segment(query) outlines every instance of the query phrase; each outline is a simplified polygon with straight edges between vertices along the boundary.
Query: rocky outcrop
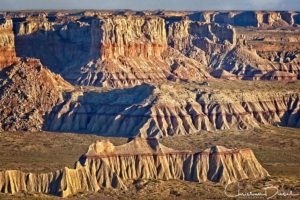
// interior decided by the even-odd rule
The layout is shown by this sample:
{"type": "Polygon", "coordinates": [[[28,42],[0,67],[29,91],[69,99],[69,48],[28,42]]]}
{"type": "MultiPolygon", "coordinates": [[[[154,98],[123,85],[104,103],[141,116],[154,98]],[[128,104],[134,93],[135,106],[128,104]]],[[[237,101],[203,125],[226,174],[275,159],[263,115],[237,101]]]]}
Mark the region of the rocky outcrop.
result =
{"type": "Polygon", "coordinates": [[[54,17],[47,17],[38,15],[40,16],[33,16],[22,18],[14,18],[14,27],[16,51],[18,57],[32,57],[40,59],[43,64],[49,67],[50,70],[60,74],[74,82],[80,74],[80,67],[99,57],[100,51],[100,38],[101,34],[100,23],[97,18],[76,17],[66,16],[62,19],[54,17]]]}
{"type": "Polygon", "coordinates": [[[297,75],[292,73],[281,71],[272,71],[268,72],[261,77],[262,80],[286,80],[293,81],[297,80],[297,75]]]}
{"type": "MultiPolygon", "coordinates": [[[[299,13],[295,12],[236,11],[226,12],[137,12],[90,11],[75,13],[62,12],[52,13],[45,12],[37,13],[9,13],[8,16],[13,18],[16,52],[18,57],[34,57],[40,59],[42,63],[71,83],[79,85],[118,88],[130,87],[144,83],[160,83],[169,80],[182,80],[203,81],[211,78],[209,73],[214,70],[222,69],[243,79],[259,79],[252,74],[260,73],[259,77],[270,71],[281,71],[299,74],[299,60],[286,58],[285,61],[276,63],[270,60],[273,52],[280,53],[280,51],[262,52],[260,48],[254,52],[244,39],[238,38],[236,28],[245,27],[265,27],[274,28],[283,26],[288,27],[296,26],[299,13]],[[259,60],[259,66],[250,62],[251,67],[243,66],[231,66],[236,64],[223,62],[235,58],[244,57],[245,52],[249,56],[248,61],[259,60]],[[244,70],[250,73],[244,75],[244,70]]],[[[296,47],[288,51],[288,55],[297,49],[294,39],[287,43],[296,47]]]]}
{"type": "Polygon", "coordinates": [[[165,23],[163,19],[158,17],[150,17],[128,16],[118,16],[114,17],[110,16],[102,19],[103,39],[101,45],[101,54],[103,59],[124,57],[135,58],[139,57],[142,58],[160,58],[162,53],[167,47],[166,34],[165,27],[165,23]]]}
{"type": "MultiPolygon", "coordinates": [[[[173,73],[173,68],[170,63],[162,58],[162,53],[168,51],[165,23],[164,19],[157,16],[101,16],[97,17],[75,16],[76,17],[64,16],[53,20],[44,16],[32,17],[28,17],[22,20],[15,19],[14,24],[14,30],[16,34],[16,48],[18,56],[37,57],[53,71],[61,74],[64,78],[72,83],[83,85],[88,85],[109,87],[116,88],[129,87],[140,84],[145,82],[154,83],[165,81],[171,79],[188,79],[189,75],[185,73],[190,68],[185,65],[180,65],[180,69],[173,73]]],[[[200,77],[198,81],[205,80],[209,75],[205,66],[201,65],[193,72],[197,73],[196,77],[200,77]]],[[[171,56],[172,52],[164,53],[171,56]]]]}
{"type": "Polygon", "coordinates": [[[111,87],[130,87],[145,82],[159,82],[167,79],[170,74],[169,67],[162,59],[161,56],[162,52],[167,48],[164,20],[158,17],[147,17],[149,18],[134,16],[112,16],[101,18],[101,41],[98,45],[102,54],[98,54],[101,58],[88,64],[82,68],[82,75],[78,78],[77,83],[84,85],[97,85],[111,87]]]}
{"type": "MultiPolygon", "coordinates": [[[[249,49],[239,46],[237,46],[223,55],[215,67],[213,71],[222,70],[226,71],[227,75],[224,75],[232,78],[235,77],[238,79],[249,80],[297,80],[297,76],[300,69],[297,64],[297,58],[290,62],[290,60],[285,63],[283,62],[277,62],[271,61],[265,58],[260,56],[256,51],[257,50],[249,49]]],[[[211,73],[211,75],[218,78],[218,75],[214,76],[214,73],[211,73]]]]}
{"type": "Polygon", "coordinates": [[[270,27],[295,26],[299,25],[299,12],[289,11],[213,11],[191,12],[178,12],[166,11],[159,14],[165,18],[179,21],[185,18],[187,18],[193,21],[211,23],[226,24],[230,24],[234,26],[241,27],[270,27]]]}
{"type": "Polygon", "coordinates": [[[213,12],[211,20],[214,22],[222,24],[230,24],[236,26],[240,26],[269,27],[277,27],[288,26],[299,25],[299,23],[296,19],[299,14],[298,12],[278,11],[240,11],[238,12],[230,11],[228,12],[213,12]]]}
{"type": "Polygon", "coordinates": [[[101,47],[101,59],[93,62],[82,68],[83,75],[78,80],[78,84],[89,85],[98,85],[117,88],[122,87],[128,87],[145,83],[159,83],[167,80],[182,79],[189,79],[194,71],[192,79],[199,81],[204,80],[210,77],[206,67],[203,65],[199,65],[196,61],[192,61],[179,52],[175,52],[172,48],[168,48],[166,33],[165,22],[163,19],[155,16],[148,17],[132,16],[117,16],[115,17],[106,17],[101,19],[103,33],[101,47]],[[180,59],[180,61],[171,59],[180,59]]]}
{"type": "Polygon", "coordinates": [[[232,80],[236,80],[238,79],[238,75],[237,77],[236,75],[229,72],[223,69],[217,69],[213,70],[210,74],[212,76],[219,79],[232,80]]]}
{"type": "Polygon", "coordinates": [[[274,69],[274,66],[269,61],[264,59],[257,55],[255,51],[248,50],[244,48],[238,47],[236,47],[227,53],[221,61],[218,66],[218,67],[238,76],[240,79],[253,80],[259,80],[262,75],[263,74],[274,69]]]}
{"type": "Polygon", "coordinates": [[[285,126],[300,127],[299,114],[299,93],[292,91],[281,92],[261,91],[245,92],[235,91],[216,91],[186,88],[177,84],[164,84],[159,86],[143,85],[121,91],[117,90],[109,92],[101,93],[94,92],[73,94],[61,104],[54,108],[47,118],[45,129],[53,131],[92,132],[100,135],[121,136],[131,136],[140,135],[156,137],[190,134],[203,130],[232,129],[247,129],[269,124],[273,125],[278,124],[285,126]]]}
{"type": "Polygon", "coordinates": [[[5,67],[12,64],[16,61],[16,57],[15,46],[13,28],[13,24],[11,19],[1,19],[0,17],[0,70],[1,70],[5,67]]]}
{"type": "Polygon", "coordinates": [[[52,194],[64,197],[70,196],[79,193],[96,192],[101,188],[111,188],[126,189],[126,182],[140,179],[144,180],[153,179],[165,180],[176,179],[197,182],[203,182],[210,181],[223,184],[234,182],[245,179],[261,179],[268,176],[268,172],[259,163],[250,149],[229,149],[219,146],[214,146],[201,152],[193,153],[189,151],[177,151],[164,146],[154,139],[146,139],[137,138],[126,144],[119,146],[115,146],[108,141],[99,141],[91,145],[88,151],[76,164],[74,169],[65,168],[56,172],[39,174],[35,173],[26,173],[14,170],[8,170],[0,173],[0,191],[3,193],[11,193],[13,194],[22,192],[33,193],[41,193],[52,194]]]}
{"type": "Polygon", "coordinates": [[[235,29],[230,26],[221,26],[217,24],[212,24],[196,22],[188,20],[183,20],[179,21],[171,21],[167,24],[167,28],[168,44],[172,47],[180,51],[185,55],[198,61],[203,64],[210,65],[218,54],[222,54],[230,49],[235,45],[236,41],[236,36],[235,29]]]}
{"type": "Polygon", "coordinates": [[[36,59],[19,59],[14,65],[7,67],[0,72],[0,131],[7,130],[11,131],[22,130],[32,131],[41,129],[44,122],[44,114],[51,111],[53,106],[54,106],[63,99],[62,94],[62,90],[73,88],[59,76],[52,73],[47,69],[36,59]]]}

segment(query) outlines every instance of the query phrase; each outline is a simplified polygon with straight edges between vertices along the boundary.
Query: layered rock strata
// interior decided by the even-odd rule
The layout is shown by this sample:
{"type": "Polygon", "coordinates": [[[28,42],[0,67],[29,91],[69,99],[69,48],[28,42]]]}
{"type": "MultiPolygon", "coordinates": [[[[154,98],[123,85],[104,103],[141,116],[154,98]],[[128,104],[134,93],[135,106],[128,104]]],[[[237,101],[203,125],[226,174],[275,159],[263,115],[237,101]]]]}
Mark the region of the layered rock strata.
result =
{"type": "Polygon", "coordinates": [[[88,151],[76,164],[74,169],[65,168],[52,173],[27,173],[15,170],[9,170],[0,172],[0,191],[3,193],[11,193],[13,194],[22,192],[31,193],[40,193],[51,194],[66,197],[79,193],[96,192],[103,188],[111,188],[126,189],[126,182],[130,181],[155,179],[164,180],[176,179],[197,182],[203,182],[210,181],[218,183],[225,184],[245,179],[261,179],[268,176],[268,172],[262,167],[250,149],[229,149],[219,146],[214,146],[201,152],[193,153],[189,151],[178,151],[165,147],[156,140],[152,139],[147,140],[139,138],[120,146],[115,146],[108,141],[99,141],[91,145],[88,151]]]}
{"type": "Polygon", "coordinates": [[[16,50],[17,56],[22,57],[32,57],[40,59],[43,64],[49,67],[50,70],[68,77],[71,81],[75,81],[80,74],[80,67],[99,57],[100,51],[100,44],[101,34],[100,23],[97,18],[82,18],[74,16],[66,16],[62,19],[54,17],[38,16],[31,16],[20,18],[14,18],[14,27],[16,50]],[[68,71],[67,75],[63,72],[68,71]]]}
{"type": "Polygon", "coordinates": [[[4,69],[3,68],[12,64],[16,61],[15,43],[14,38],[13,27],[13,23],[11,19],[1,19],[0,17],[0,70],[4,69]]]}
{"type": "MultiPolygon", "coordinates": [[[[188,79],[190,75],[186,72],[191,68],[196,74],[195,79],[199,81],[204,80],[210,77],[206,67],[202,65],[190,65],[189,61],[185,62],[184,59],[189,59],[178,53],[182,57],[181,61],[185,64],[178,65],[175,72],[171,62],[167,61],[162,58],[162,53],[168,51],[165,23],[164,19],[157,16],[142,17],[140,16],[122,16],[72,17],[64,16],[63,18],[52,21],[48,18],[44,16],[28,17],[22,20],[15,19],[14,28],[16,36],[16,48],[18,56],[37,57],[54,71],[61,74],[65,79],[75,84],[111,87],[116,88],[129,87],[146,82],[160,82],[172,79],[188,79]]],[[[173,52],[167,53],[168,57],[173,57],[173,52]]]]}
{"type": "Polygon", "coordinates": [[[299,12],[285,11],[222,11],[206,11],[202,12],[195,12],[187,15],[190,19],[205,22],[213,22],[221,24],[230,24],[236,26],[240,26],[244,27],[248,26],[257,27],[273,27],[292,26],[296,26],[300,24],[299,12]]]}
{"type": "Polygon", "coordinates": [[[131,136],[140,135],[156,137],[191,134],[201,130],[236,129],[240,130],[253,128],[263,125],[279,125],[293,127],[300,127],[299,114],[300,106],[299,93],[292,91],[281,92],[263,91],[248,92],[232,91],[223,91],[223,92],[198,89],[186,88],[178,84],[164,84],[159,86],[143,85],[121,91],[117,90],[103,93],[90,92],[85,93],[81,92],[71,94],[64,102],[54,108],[47,118],[45,129],[52,131],[91,132],[102,135],[121,136],[131,136]]]}
{"type": "Polygon", "coordinates": [[[117,88],[134,86],[143,83],[159,83],[167,80],[186,79],[191,79],[199,81],[208,79],[210,76],[206,67],[174,50],[168,47],[166,32],[166,27],[164,19],[156,16],[147,17],[131,16],[116,16],[101,18],[102,34],[102,42],[100,46],[101,52],[101,59],[92,62],[82,68],[83,75],[78,79],[77,83],[84,85],[98,85],[117,88]]]}
{"type": "MultiPolygon", "coordinates": [[[[297,34],[285,37],[288,41],[283,49],[276,50],[281,44],[283,38],[277,38],[271,44],[263,34],[255,38],[254,43],[248,44],[247,34],[238,36],[236,28],[247,27],[263,30],[267,27],[285,35],[284,30],[277,30],[279,26],[297,30],[299,12],[257,12],[251,11],[241,12],[130,12],[89,11],[89,12],[70,13],[66,12],[49,13],[45,12],[37,13],[7,13],[7,17],[12,17],[15,37],[16,54],[21,57],[34,57],[38,58],[53,71],[60,74],[69,82],[80,85],[119,88],[130,87],[144,83],[160,83],[169,80],[183,80],[202,81],[211,78],[210,72],[221,69],[229,72],[228,76],[240,79],[262,80],[273,79],[293,80],[299,73],[298,49],[296,44],[297,34]],[[284,58],[277,58],[277,54],[285,54],[284,58]],[[264,75],[274,70],[273,76],[264,75]],[[263,42],[264,48],[260,48],[263,42]]],[[[11,63],[7,56],[3,66],[11,63]]]]}
{"type": "MultiPolygon", "coordinates": [[[[227,94],[208,91],[197,92],[173,87],[169,82],[198,84],[209,79],[217,78],[234,80],[238,79],[255,80],[276,80],[295,81],[299,76],[299,31],[296,27],[299,13],[295,12],[147,12],[138,13],[130,12],[90,11],[77,13],[57,12],[51,13],[47,12],[7,13],[1,17],[0,42],[3,51],[0,56],[0,68],[8,67],[2,71],[0,96],[3,103],[1,123],[1,130],[38,130],[92,132],[99,134],[130,136],[140,135],[157,136],[186,134],[204,130],[229,129],[229,128],[244,129],[256,127],[262,124],[277,124],[299,128],[298,92],[288,91],[277,94],[270,92],[245,92],[242,97],[235,92],[227,94]],[[26,67],[32,61],[19,61],[15,57],[14,51],[19,56],[30,56],[40,58],[42,63],[47,65],[51,71],[57,72],[73,84],[111,88],[128,88],[136,85],[140,86],[122,91],[94,92],[79,88],[63,96],[63,90],[56,90],[55,83],[48,84],[42,81],[38,83],[34,77],[41,81],[43,70],[35,72],[35,68],[26,67]],[[38,89],[38,95],[42,95],[42,103],[37,100],[26,102],[31,89],[30,80],[38,89]],[[263,17],[262,23],[268,25],[267,29],[253,22],[258,15],[263,17]],[[12,67],[26,75],[15,76],[12,67]],[[6,89],[7,86],[20,89],[10,91],[11,97],[6,89]],[[163,86],[140,85],[146,82],[163,86]],[[33,105],[45,105],[46,109],[38,106],[35,110],[33,105]],[[176,97],[180,93],[184,94],[181,99],[176,97]],[[34,121],[29,120],[30,116],[36,116],[34,121]],[[277,26],[285,26],[285,29],[278,29],[277,26]],[[287,24],[279,23],[283,19],[287,24]],[[26,125],[28,119],[30,125],[26,125]],[[247,25],[245,19],[249,20],[247,25]]],[[[67,88],[72,87],[60,78],[60,84],[67,88]]],[[[49,72],[47,77],[56,76],[49,72]]]]}

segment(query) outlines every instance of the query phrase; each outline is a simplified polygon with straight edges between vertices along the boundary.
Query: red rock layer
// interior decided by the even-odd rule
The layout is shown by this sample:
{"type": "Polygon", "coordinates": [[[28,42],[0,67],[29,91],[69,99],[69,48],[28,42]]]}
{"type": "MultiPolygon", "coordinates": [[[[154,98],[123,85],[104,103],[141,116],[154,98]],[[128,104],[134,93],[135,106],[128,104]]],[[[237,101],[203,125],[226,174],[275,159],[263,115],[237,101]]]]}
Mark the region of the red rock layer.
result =
{"type": "Polygon", "coordinates": [[[167,47],[165,27],[164,19],[157,17],[148,17],[128,16],[130,17],[123,16],[119,16],[113,17],[114,16],[102,19],[102,29],[103,39],[101,45],[102,59],[111,58],[117,58],[121,56],[129,57],[133,58],[135,57],[152,58],[156,57],[159,58],[161,54],[167,47]]]}
{"type": "Polygon", "coordinates": [[[0,18],[0,70],[9,65],[13,64],[16,60],[16,56],[14,40],[13,25],[12,20],[1,20],[0,18]]]}

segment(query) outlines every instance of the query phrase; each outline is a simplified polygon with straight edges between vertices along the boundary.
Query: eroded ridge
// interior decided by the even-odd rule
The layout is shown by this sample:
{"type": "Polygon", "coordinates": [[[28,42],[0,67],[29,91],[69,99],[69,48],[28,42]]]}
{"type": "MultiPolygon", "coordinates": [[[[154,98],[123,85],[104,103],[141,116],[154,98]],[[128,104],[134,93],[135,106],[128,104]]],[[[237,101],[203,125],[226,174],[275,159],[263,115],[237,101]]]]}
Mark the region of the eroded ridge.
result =
{"type": "MultiPolygon", "coordinates": [[[[299,114],[299,92],[295,90],[285,90],[275,92],[263,89],[255,91],[243,91],[230,89],[220,91],[212,89],[209,87],[200,87],[199,89],[194,85],[188,88],[180,84],[170,84],[152,85],[144,84],[133,88],[127,89],[121,91],[117,90],[103,93],[91,92],[82,92],[72,93],[71,96],[62,103],[54,108],[47,118],[46,123],[45,130],[56,131],[81,132],[79,131],[92,132],[102,135],[111,136],[121,136],[132,137],[138,135],[153,137],[184,135],[196,133],[202,130],[208,131],[229,129],[242,130],[261,127],[263,125],[278,125],[292,127],[300,127],[299,114]]],[[[217,84],[225,84],[221,82],[217,84]]]]}
{"type": "Polygon", "coordinates": [[[79,85],[92,86],[101,86],[113,88],[121,88],[130,87],[144,83],[160,83],[169,80],[176,81],[180,80],[197,81],[202,81],[215,78],[255,80],[299,80],[299,28],[300,18],[299,12],[243,11],[217,12],[140,12],[88,11],[71,13],[66,12],[10,12],[0,17],[0,51],[4,56],[0,56],[0,69],[12,63],[15,57],[34,57],[40,59],[42,63],[71,83],[79,85]]]}
{"type": "Polygon", "coordinates": [[[129,181],[133,181],[139,179],[157,179],[164,180],[175,179],[198,182],[212,181],[213,182],[224,184],[244,179],[261,179],[269,175],[257,160],[251,149],[230,149],[220,146],[214,146],[201,152],[193,153],[190,151],[178,151],[164,146],[155,139],[150,139],[136,138],[124,145],[114,146],[110,141],[98,141],[90,145],[87,153],[83,155],[75,165],[74,169],[65,168],[51,173],[27,173],[16,170],[9,170],[0,172],[0,191],[3,193],[11,193],[13,194],[23,192],[52,194],[65,197],[81,192],[96,192],[103,188],[109,188],[126,189],[129,181]]]}

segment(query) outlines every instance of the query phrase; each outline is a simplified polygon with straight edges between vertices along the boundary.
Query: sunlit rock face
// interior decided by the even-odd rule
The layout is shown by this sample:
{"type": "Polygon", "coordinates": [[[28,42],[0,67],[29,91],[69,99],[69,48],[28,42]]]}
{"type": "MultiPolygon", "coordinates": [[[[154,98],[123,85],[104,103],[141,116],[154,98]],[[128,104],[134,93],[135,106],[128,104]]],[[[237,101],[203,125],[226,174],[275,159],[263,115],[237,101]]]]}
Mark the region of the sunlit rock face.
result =
{"type": "Polygon", "coordinates": [[[13,24],[11,19],[0,19],[0,70],[14,63],[16,60],[15,44],[14,37],[13,28],[13,24]]]}
{"type": "Polygon", "coordinates": [[[257,160],[251,149],[230,149],[220,146],[214,146],[201,152],[193,153],[190,151],[179,151],[164,146],[154,139],[147,139],[137,138],[124,145],[119,146],[115,146],[108,141],[98,141],[90,146],[87,153],[81,157],[75,165],[74,169],[65,168],[55,172],[38,174],[36,173],[27,173],[16,170],[9,170],[0,172],[0,191],[3,193],[9,193],[14,194],[20,192],[51,194],[66,197],[74,195],[78,193],[96,192],[103,188],[107,188],[126,189],[128,181],[153,179],[164,180],[174,179],[197,182],[205,182],[209,181],[217,183],[226,184],[246,179],[257,180],[267,177],[268,173],[257,160]]]}
{"type": "Polygon", "coordinates": [[[165,22],[164,19],[157,16],[110,16],[88,17],[75,17],[65,16],[60,19],[41,16],[37,17],[28,17],[22,20],[15,20],[14,29],[16,36],[16,48],[18,56],[24,56],[37,57],[54,71],[61,74],[64,78],[73,83],[84,85],[104,86],[116,88],[133,86],[146,82],[160,82],[176,78],[189,79],[188,69],[192,69],[196,74],[195,79],[200,80],[204,80],[210,77],[205,66],[197,66],[197,64],[189,64],[188,58],[178,53],[181,57],[181,61],[185,63],[187,67],[181,65],[175,72],[169,60],[165,60],[166,54],[169,57],[175,56],[173,52],[168,50],[165,22]],[[163,52],[165,57],[161,57],[163,52]]]}
{"type": "Polygon", "coordinates": [[[101,52],[99,59],[92,61],[82,68],[82,75],[77,81],[78,84],[89,85],[96,85],[119,88],[120,87],[128,87],[140,84],[144,82],[160,82],[168,79],[171,75],[170,70],[170,66],[163,60],[161,55],[167,48],[166,36],[164,20],[158,17],[121,16],[101,17],[101,28],[102,32],[101,39],[101,44],[98,44],[101,52]]]}
{"type": "Polygon", "coordinates": [[[116,136],[133,136],[140,135],[156,137],[191,134],[202,130],[247,129],[263,125],[280,125],[299,127],[299,91],[261,92],[246,91],[242,97],[236,92],[216,92],[206,88],[197,92],[195,85],[207,84],[207,80],[215,79],[230,80],[250,80],[295,81],[299,79],[300,63],[299,45],[300,41],[298,24],[299,20],[299,12],[263,12],[244,11],[220,12],[216,11],[192,12],[141,12],[127,11],[51,12],[10,12],[1,16],[0,37],[0,47],[1,89],[1,101],[7,105],[2,111],[1,130],[41,130],[85,132],[116,136]],[[30,100],[30,93],[41,95],[40,99],[30,100]],[[195,84],[189,89],[177,85],[185,83],[195,84]],[[58,77],[55,73],[61,76],[57,82],[49,81],[54,79],[45,77],[58,77]],[[65,85],[63,89],[58,90],[56,84],[65,85]],[[41,65],[43,70],[36,70],[35,65],[41,65]],[[11,115],[15,121],[9,125],[11,115]],[[12,99],[21,107],[15,106],[12,99]],[[20,113],[19,117],[13,112],[20,113]],[[42,74],[47,71],[47,75],[42,74]]]}
{"type": "Polygon", "coordinates": [[[281,12],[275,11],[231,11],[227,12],[215,12],[209,13],[207,12],[199,13],[199,16],[204,16],[200,19],[221,24],[230,24],[236,26],[245,26],[264,27],[262,26],[269,27],[274,27],[288,26],[299,25],[299,19],[298,21],[299,12],[279,11],[281,12]],[[203,17],[208,16],[210,17],[203,17]]]}
{"type": "Polygon", "coordinates": [[[46,130],[57,131],[80,132],[92,132],[100,135],[115,136],[134,136],[139,135],[147,137],[155,137],[181,135],[192,134],[203,130],[210,131],[215,130],[234,129],[238,130],[249,129],[266,125],[280,125],[294,127],[300,127],[299,114],[299,94],[292,91],[281,92],[263,91],[250,91],[241,93],[232,91],[220,92],[195,90],[184,88],[177,84],[165,84],[158,86],[147,85],[145,84],[133,88],[101,93],[94,92],[86,93],[73,93],[61,104],[53,108],[52,112],[48,115],[45,127],[46,130]]]}
{"type": "MultiPolygon", "coordinates": [[[[275,29],[281,27],[297,27],[300,21],[298,12],[233,11],[227,12],[142,12],[133,12],[92,11],[75,13],[62,12],[52,13],[43,12],[39,13],[12,13],[8,14],[13,18],[13,27],[15,38],[15,48],[18,57],[34,57],[40,59],[43,64],[47,66],[53,71],[60,74],[68,81],[74,84],[89,86],[97,86],[115,88],[121,88],[130,87],[144,83],[160,83],[169,80],[184,80],[203,81],[211,78],[210,73],[215,70],[222,69],[230,73],[229,76],[249,80],[270,79],[274,80],[279,79],[293,80],[300,73],[297,47],[294,42],[298,39],[296,35],[288,35],[289,40],[284,47],[276,41],[282,41],[282,38],[276,38],[271,45],[265,42],[260,42],[257,46],[248,44],[249,40],[264,41],[270,40],[262,34],[255,38],[250,38],[246,35],[238,33],[241,28],[275,29]],[[279,75],[283,73],[282,78],[263,74],[273,71],[279,75]]],[[[7,64],[12,62],[6,59],[7,64]]]]}

